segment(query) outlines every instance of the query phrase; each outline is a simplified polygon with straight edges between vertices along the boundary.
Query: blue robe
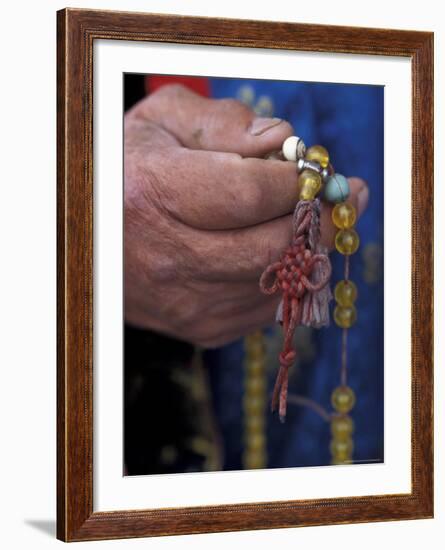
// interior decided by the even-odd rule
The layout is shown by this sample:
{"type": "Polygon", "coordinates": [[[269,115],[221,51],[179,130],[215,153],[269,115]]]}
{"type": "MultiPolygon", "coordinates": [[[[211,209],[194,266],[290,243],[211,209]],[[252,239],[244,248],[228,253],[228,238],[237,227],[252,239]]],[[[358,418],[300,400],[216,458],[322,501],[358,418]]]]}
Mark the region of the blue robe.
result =
{"type": "MultiPolygon", "coordinates": [[[[215,78],[210,81],[212,98],[234,97],[246,102],[262,116],[276,116],[288,120],[307,145],[320,144],[327,148],[336,171],[347,176],[359,176],[367,181],[370,191],[369,206],[356,225],[360,238],[360,248],[351,258],[350,277],[358,287],[357,311],[359,319],[349,332],[348,347],[349,360],[348,383],[354,389],[357,399],[352,415],[355,425],[353,458],[355,462],[383,462],[383,400],[384,378],[383,351],[383,154],[384,134],[383,121],[384,89],[380,86],[285,82],[215,78]]],[[[243,446],[243,366],[244,350],[242,340],[218,349],[205,352],[205,362],[208,368],[217,421],[224,441],[224,469],[241,469],[243,446]]],[[[329,443],[329,424],[310,409],[289,403],[286,423],[281,425],[277,417],[267,413],[267,451],[269,468],[324,465],[330,464],[329,443]]],[[[291,376],[289,392],[312,398],[329,410],[332,390],[339,384],[341,346],[341,330],[332,323],[329,328],[303,331],[300,335],[304,351],[291,376]]],[[[331,256],[334,283],[342,278],[343,258],[335,251],[331,256]]],[[[268,390],[272,390],[276,373],[268,370],[268,390]]],[[[274,336],[276,326],[265,330],[266,338],[274,336]]]]}

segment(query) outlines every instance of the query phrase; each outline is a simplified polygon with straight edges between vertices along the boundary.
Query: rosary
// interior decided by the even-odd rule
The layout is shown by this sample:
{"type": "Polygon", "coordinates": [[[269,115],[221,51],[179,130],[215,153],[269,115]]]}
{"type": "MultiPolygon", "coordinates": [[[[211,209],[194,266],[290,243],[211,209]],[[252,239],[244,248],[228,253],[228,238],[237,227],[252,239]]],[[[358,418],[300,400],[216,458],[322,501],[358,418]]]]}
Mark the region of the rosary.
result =
{"type": "MultiPolygon", "coordinates": [[[[285,421],[288,396],[288,372],[295,362],[296,352],[292,341],[296,327],[302,325],[318,328],[329,324],[329,303],[332,298],[330,287],[331,266],[327,251],[320,241],[320,199],[316,196],[321,192],[324,200],[333,203],[332,220],[338,230],[335,237],[335,248],[344,258],[344,277],[335,285],[334,294],[336,304],[333,315],[335,323],[342,328],[340,384],[334,390],[331,396],[331,403],[334,410],[332,414],[324,414],[325,418],[330,421],[332,437],[330,447],[333,464],[351,463],[353,450],[353,420],[349,414],[355,403],[355,394],[347,384],[347,348],[348,330],[355,323],[357,315],[354,303],[357,297],[357,287],[349,277],[349,257],[357,251],[360,239],[354,228],[356,217],[356,210],[347,200],[349,196],[349,184],[344,176],[334,172],[327,150],[318,144],[307,149],[302,139],[293,135],[283,142],[282,159],[296,162],[299,188],[299,198],[293,216],[293,233],[290,246],[282,252],[280,259],[267,267],[260,279],[260,288],[266,295],[281,291],[282,298],[276,313],[276,321],[283,327],[284,339],[283,348],[279,356],[279,368],[272,396],[271,411],[278,411],[281,422],[285,421]]],[[[301,398],[302,404],[308,404],[308,400],[301,398]]]]}

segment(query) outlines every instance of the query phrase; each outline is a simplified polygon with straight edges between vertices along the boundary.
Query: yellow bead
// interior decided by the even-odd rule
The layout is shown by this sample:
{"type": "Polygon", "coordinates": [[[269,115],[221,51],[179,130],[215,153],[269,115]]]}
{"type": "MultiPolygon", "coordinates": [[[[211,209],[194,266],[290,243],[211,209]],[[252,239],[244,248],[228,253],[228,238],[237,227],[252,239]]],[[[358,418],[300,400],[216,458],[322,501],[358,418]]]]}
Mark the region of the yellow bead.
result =
{"type": "Polygon", "coordinates": [[[353,227],[356,221],[356,211],[353,205],[349,203],[345,202],[340,203],[336,204],[332,211],[332,220],[335,226],[340,229],[348,229],[353,227]]]}
{"type": "Polygon", "coordinates": [[[259,344],[255,344],[253,345],[249,345],[246,349],[246,353],[247,357],[251,360],[263,360],[265,356],[265,350],[263,345],[259,344]]]}
{"type": "Polygon", "coordinates": [[[348,438],[344,440],[337,440],[335,439],[331,440],[330,447],[331,454],[335,462],[340,462],[347,461],[351,460],[353,449],[353,443],[351,438],[348,438]]]}
{"type": "Polygon", "coordinates": [[[261,331],[256,331],[256,332],[248,334],[245,338],[245,343],[246,347],[253,346],[257,345],[262,346],[264,345],[264,339],[263,335],[261,331]]]}
{"type": "Polygon", "coordinates": [[[248,436],[245,441],[246,449],[250,451],[259,451],[265,448],[265,444],[266,442],[265,437],[263,433],[256,433],[258,434],[253,434],[248,436]]]}
{"type": "Polygon", "coordinates": [[[354,392],[350,387],[346,386],[338,386],[333,392],[331,398],[331,402],[334,409],[338,412],[344,414],[348,413],[354,406],[356,398],[354,392]]]}
{"type": "Polygon", "coordinates": [[[348,306],[343,306],[337,305],[334,310],[334,319],[337,325],[342,328],[349,328],[356,322],[357,316],[356,309],[354,305],[348,306]]]}
{"type": "Polygon", "coordinates": [[[243,455],[243,461],[245,469],[261,469],[266,467],[267,463],[267,455],[263,452],[250,451],[246,451],[243,455]]]}
{"type": "Polygon", "coordinates": [[[254,376],[257,375],[261,375],[265,370],[265,363],[263,359],[248,359],[246,362],[246,368],[249,374],[254,376]]]}
{"type": "Polygon", "coordinates": [[[244,425],[245,432],[248,434],[260,434],[264,432],[265,428],[265,421],[264,414],[256,414],[252,415],[246,415],[244,425]]]}
{"type": "Polygon", "coordinates": [[[341,460],[333,458],[331,461],[331,464],[334,465],[343,465],[348,464],[352,461],[350,459],[346,460],[341,460]]]}
{"type": "Polygon", "coordinates": [[[319,145],[315,145],[308,148],[306,152],[305,158],[309,161],[314,161],[320,164],[321,168],[327,168],[329,164],[329,154],[327,150],[323,146],[319,145]]]}
{"type": "Polygon", "coordinates": [[[318,192],[320,191],[322,182],[320,174],[311,170],[307,169],[303,170],[299,176],[298,181],[300,188],[300,192],[299,196],[300,200],[313,200],[318,192]]]}
{"type": "Polygon", "coordinates": [[[354,426],[353,421],[351,417],[346,415],[342,415],[340,416],[334,416],[331,422],[331,431],[332,435],[335,440],[344,440],[350,437],[353,432],[354,426]]]}
{"type": "Polygon", "coordinates": [[[357,233],[354,229],[343,229],[338,231],[335,238],[335,245],[338,252],[344,255],[350,255],[356,252],[358,248],[359,244],[359,237],[357,233]]]}
{"type": "Polygon", "coordinates": [[[262,395],[266,392],[266,387],[265,380],[263,376],[256,376],[252,377],[247,377],[245,384],[245,389],[247,394],[251,397],[257,397],[262,395]]]}
{"type": "Polygon", "coordinates": [[[263,414],[265,410],[266,406],[266,401],[264,397],[256,396],[252,397],[246,394],[244,397],[244,409],[246,413],[254,415],[259,414],[263,414]]]}
{"type": "Polygon", "coordinates": [[[353,305],[357,297],[357,290],[356,286],[352,281],[348,280],[343,280],[338,282],[335,288],[334,293],[335,299],[340,306],[349,307],[353,305]]]}

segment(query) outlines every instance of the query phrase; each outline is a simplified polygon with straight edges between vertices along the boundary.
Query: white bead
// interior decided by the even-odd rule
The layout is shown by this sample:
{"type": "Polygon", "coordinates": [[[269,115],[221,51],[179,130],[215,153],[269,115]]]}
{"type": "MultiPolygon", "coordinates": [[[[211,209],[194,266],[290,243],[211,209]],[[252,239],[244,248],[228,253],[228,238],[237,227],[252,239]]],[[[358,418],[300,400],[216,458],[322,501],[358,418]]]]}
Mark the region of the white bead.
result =
{"type": "Polygon", "coordinates": [[[296,162],[298,158],[303,158],[306,151],[306,147],[302,139],[297,136],[289,136],[284,142],[282,148],[282,153],[286,160],[292,161],[296,162]]]}
{"type": "Polygon", "coordinates": [[[297,161],[297,146],[299,138],[296,136],[289,136],[284,142],[282,148],[282,153],[286,160],[291,161],[297,161]]]}

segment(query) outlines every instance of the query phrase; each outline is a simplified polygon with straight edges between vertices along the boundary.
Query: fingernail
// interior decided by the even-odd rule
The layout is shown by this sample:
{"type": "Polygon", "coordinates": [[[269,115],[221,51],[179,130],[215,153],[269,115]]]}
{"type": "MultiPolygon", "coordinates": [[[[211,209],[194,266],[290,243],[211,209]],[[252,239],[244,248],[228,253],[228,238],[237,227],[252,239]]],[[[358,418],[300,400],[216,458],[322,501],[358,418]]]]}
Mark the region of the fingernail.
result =
{"type": "Polygon", "coordinates": [[[358,215],[360,216],[363,212],[367,206],[369,197],[369,191],[367,186],[364,186],[359,192],[357,196],[357,205],[358,215]]]}
{"type": "Polygon", "coordinates": [[[282,119],[274,117],[275,118],[257,117],[252,122],[250,126],[250,133],[255,136],[261,135],[270,129],[276,126],[283,121],[282,119]]]}

